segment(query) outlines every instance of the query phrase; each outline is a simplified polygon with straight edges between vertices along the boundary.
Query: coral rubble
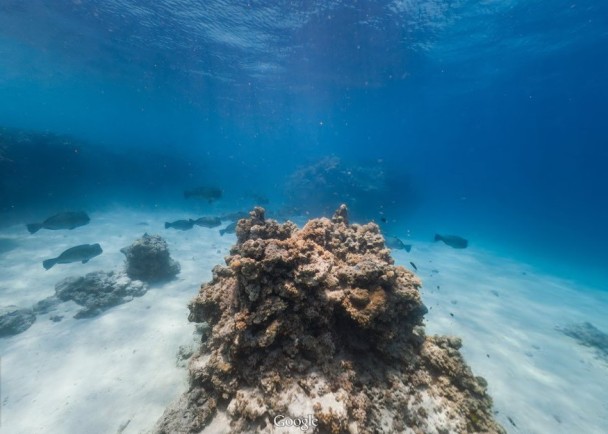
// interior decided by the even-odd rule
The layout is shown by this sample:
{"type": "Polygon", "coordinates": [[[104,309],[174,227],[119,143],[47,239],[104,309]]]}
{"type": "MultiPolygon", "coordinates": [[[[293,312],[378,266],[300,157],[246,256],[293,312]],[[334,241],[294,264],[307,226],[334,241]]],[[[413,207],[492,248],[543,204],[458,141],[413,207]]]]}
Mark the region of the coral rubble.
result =
{"type": "Polygon", "coordinates": [[[22,308],[12,305],[0,307],[0,337],[5,337],[15,335],[23,332],[29,328],[36,320],[36,315],[32,309],[22,308]]]}
{"type": "Polygon", "coordinates": [[[212,281],[203,285],[189,306],[191,322],[208,322],[211,328],[189,363],[190,387],[184,395],[167,409],[155,428],[156,433],[256,433],[299,432],[306,425],[306,432],[329,433],[505,433],[494,420],[484,378],[474,376],[459,352],[461,341],[454,337],[426,337],[422,319],[427,310],[420,299],[420,280],[407,269],[395,266],[377,224],[349,225],[347,209],[343,204],[331,220],[326,218],[311,220],[301,230],[290,222],[282,224],[266,219],[262,208],[256,208],[236,226],[237,242],[226,259],[227,266],[214,267],[212,281]],[[292,424],[291,431],[280,426],[286,420],[292,424]]]}
{"type": "Polygon", "coordinates": [[[608,334],[598,329],[592,324],[588,322],[570,324],[564,327],[557,327],[557,330],[574,339],[580,344],[594,349],[598,355],[600,357],[608,361],[608,334]]]}
{"type": "Polygon", "coordinates": [[[147,233],[135,241],[131,246],[121,249],[121,251],[126,257],[126,273],[132,279],[136,279],[148,282],[154,282],[168,280],[174,277],[179,273],[180,269],[179,263],[172,259],[166,241],[158,235],[148,235],[147,233]]]}
{"type": "MultiPolygon", "coordinates": [[[[147,291],[147,287],[142,281],[132,280],[124,273],[96,271],[80,277],[72,276],[64,279],[55,285],[56,298],[62,301],[72,300],[84,308],[73,317],[79,319],[93,317],[114,306],[129,302],[135,297],[143,296],[147,291]]],[[[44,305],[53,305],[52,300],[44,299],[44,305]]]]}

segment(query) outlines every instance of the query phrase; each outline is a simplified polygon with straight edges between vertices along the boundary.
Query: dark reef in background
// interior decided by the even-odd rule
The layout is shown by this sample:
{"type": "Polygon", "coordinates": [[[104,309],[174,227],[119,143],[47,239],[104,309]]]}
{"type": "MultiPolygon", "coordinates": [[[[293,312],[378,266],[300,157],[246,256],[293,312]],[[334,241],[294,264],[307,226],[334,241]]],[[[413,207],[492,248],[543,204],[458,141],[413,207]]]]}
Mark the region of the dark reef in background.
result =
{"type": "Polygon", "coordinates": [[[120,152],[117,146],[103,146],[86,142],[73,137],[50,133],[7,128],[0,128],[0,213],[17,213],[48,208],[56,212],[75,207],[90,208],[121,200],[133,206],[142,203],[156,203],[178,197],[183,186],[192,182],[191,174],[204,172],[200,161],[170,152],[148,151],[128,152],[120,152]]]}
{"type": "Polygon", "coordinates": [[[62,196],[73,195],[85,183],[88,176],[85,157],[82,152],[83,144],[72,139],[42,132],[34,132],[4,128],[0,128],[0,147],[2,158],[0,158],[0,211],[9,211],[15,207],[20,207],[31,202],[49,202],[58,200],[62,196]]]}
{"type": "Polygon", "coordinates": [[[348,162],[336,156],[327,156],[308,165],[302,166],[290,175],[285,185],[286,205],[302,214],[331,216],[332,212],[343,202],[349,202],[352,218],[359,221],[378,220],[387,212],[398,210],[403,215],[416,204],[416,194],[407,173],[394,173],[382,160],[348,162]]]}
{"type": "Polygon", "coordinates": [[[179,263],[171,258],[167,243],[160,235],[149,235],[146,233],[140,238],[136,240],[129,246],[120,250],[126,257],[126,273],[132,279],[137,279],[146,282],[158,282],[172,279],[180,272],[181,268],[179,263]]]}

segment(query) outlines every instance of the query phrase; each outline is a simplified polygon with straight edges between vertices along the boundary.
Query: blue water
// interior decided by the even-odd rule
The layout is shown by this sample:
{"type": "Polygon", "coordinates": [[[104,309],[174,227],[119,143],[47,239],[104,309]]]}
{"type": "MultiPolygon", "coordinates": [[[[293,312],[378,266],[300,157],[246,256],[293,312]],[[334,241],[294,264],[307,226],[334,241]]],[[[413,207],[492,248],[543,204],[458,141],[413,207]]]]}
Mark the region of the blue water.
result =
{"type": "Polygon", "coordinates": [[[28,432],[60,426],[63,432],[111,432],[133,419],[126,432],[137,432],[153,422],[183,383],[186,370],[171,373],[176,348],[190,339],[185,306],[201,281],[211,277],[210,264],[220,262],[235,238],[204,227],[186,233],[162,228],[163,221],[246,210],[262,203],[270,216],[298,221],[329,214],[341,203],[346,203],[355,222],[377,221],[384,233],[414,245],[412,252],[393,252],[397,262],[409,268],[410,260],[420,267],[429,331],[464,336],[463,354],[475,373],[488,378],[499,422],[513,432],[606,432],[605,361],[554,328],[589,321],[605,333],[608,245],[608,2],[597,0],[339,0],[240,0],[0,0],[0,294],[3,303],[27,307],[53,293],[53,286],[63,277],[96,267],[122,266],[121,248],[148,230],[163,234],[183,268],[179,278],[163,288],[153,287],[139,306],[135,301],[89,322],[67,317],[55,323],[41,313],[30,330],[0,341],[3,432],[28,432]],[[65,210],[85,210],[93,224],[80,230],[27,233],[24,226],[65,210]],[[104,255],[86,264],[74,263],[45,272],[39,263],[75,244],[103,243],[104,255]],[[467,252],[429,244],[436,233],[456,234],[470,240],[467,252]],[[223,198],[212,202],[184,198],[183,191],[200,186],[222,188],[223,198]],[[45,415],[30,426],[30,412],[45,415]],[[107,386],[116,377],[122,386],[107,386]]]}
{"type": "Polygon", "coordinates": [[[332,1],[140,1],[136,0],[82,1],[3,0],[0,4],[0,126],[29,134],[44,132],[62,137],[49,142],[48,136],[25,143],[5,145],[0,163],[0,204],[3,222],[14,223],[36,214],[80,206],[92,211],[111,204],[153,209],[177,207],[203,209],[183,200],[182,190],[200,185],[214,185],[224,189],[223,209],[251,206],[243,197],[253,191],[270,199],[267,209],[278,209],[287,203],[284,187],[291,173],[326,156],[338,157],[346,167],[380,167],[387,179],[381,192],[355,196],[354,211],[363,220],[387,216],[386,232],[416,239],[431,239],[435,231],[459,233],[478,246],[536,264],[576,280],[605,285],[608,237],[608,131],[605,123],[608,112],[608,4],[600,1],[332,1]]]}

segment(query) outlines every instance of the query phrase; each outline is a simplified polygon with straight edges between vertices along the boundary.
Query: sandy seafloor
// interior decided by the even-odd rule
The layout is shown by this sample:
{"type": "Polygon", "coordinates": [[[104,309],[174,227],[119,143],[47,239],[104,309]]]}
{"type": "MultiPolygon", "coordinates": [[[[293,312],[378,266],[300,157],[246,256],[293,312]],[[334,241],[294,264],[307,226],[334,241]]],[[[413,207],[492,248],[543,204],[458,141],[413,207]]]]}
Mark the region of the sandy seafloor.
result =
{"type": "MultiPolygon", "coordinates": [[[[59,312],[38,316],[37,321],[24,333],[0,340],[1,368],[1,433],[52,433],[77,434],[140,433],[154,425],[167,405],[184,391],[187,385],[186,368],[176,366],[178,346],[193,342],[194,325],[187,321],[187,303],[196,293],[201,283],[210,279],[212,266],[222,262],[235,238],[235,234],[220,236],[218,230],[196,227],[189,231],[164,230],[162,222],[187,217],[184,213],[146,214],[126,209],[92,214],[90,224],[71,231],[42,231],[30,236],[23,225],[0,229],[0,237],[15,240],[16,248],[0,254],[0,304],[26,307],[54,293],[54,285],[66,276],[121,269],[125,257],[119,251],[145,232],[162,235],[168,241],[172,255],[183,267],[176,281],[150,288],[145,295],[88,320],[71,318],[80,309],[73,301],[60,305],[59,312]],[[105,252],[86,264],[60,264],[45,272],[41,260],[55,256],[74,244],[100,242],[105,252]],[[51,314],[65,315],[60,323],[49,320],[51,314]]],[[[453,334],[463,338],[462,352],[476,375],[487,378],[499,420],[510,433],[608,433],[608,362],[599,358],[593,350],[556,331],[554,327],[587,320],[603,331],[608,331],[608,291],[586,287],[541,273],[533,267],[474,248],[456,251],[442,244],[415,242],[411,252],[394,251],[395,261],[409,268],[413,260],[424,283],[423,299],[428,308],[426,333],[453,334]]]]}

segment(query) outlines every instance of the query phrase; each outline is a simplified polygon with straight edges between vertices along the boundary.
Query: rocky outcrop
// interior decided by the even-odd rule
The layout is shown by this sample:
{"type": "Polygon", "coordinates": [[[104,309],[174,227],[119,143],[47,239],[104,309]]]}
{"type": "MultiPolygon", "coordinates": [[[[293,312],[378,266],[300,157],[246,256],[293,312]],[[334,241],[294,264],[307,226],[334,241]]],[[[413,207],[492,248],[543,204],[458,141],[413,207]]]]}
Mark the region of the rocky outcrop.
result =
{"type": "Polygon", "coordinates": [[[204,216],[194,220],[194,224],[202,227],[213,228],[221,225],[222,221],[220,217],[214,217],[204,216]]]}
{"type": "Polygon", "coordinates": [[[349,224],[347,209],[342,205],[332,219],[323,218],[310,221],[300,230],[291,221],[283,224],[265,218],[264,209],[256,208],[237,227],[237,242],[226,259],[226,266],[214,267],[212,281],[203,285],[189,306],[191,322],[208,322],[212,329],[189,362],[190,386],[188,392],[167,409],[154,431],[158,433],[254,433],[299,432],[279,425],[307,424],[311,433],[499,433],[505,432],[493,419],[485,380],[474,376],[459,352],[461,341],[454,337],[426,337],[422,319],[427,310],[420,299],[420,280],[408,270],[394,264],[377,225],[371,223],[363,225],[349,224]]]}
{"type": "MultiPolygon", "coordinates": [[[[62,301],[73,301],[84,308],[73,317],[79,319],[93,317],[112,307],[131,301],[135,297],[143,296],[147,292],[147,287],[142,281],[132,280],[124,273],[97,271],[80,277],[72,276],[64,279],[55,285],[56,298],[62,301]]],[[[53,305],[51,300],[45,299],[45,304],[53,305]]]]}
{"type": "Polygon", "coordinates": [[[26,331],[36,320],[36,315],[32,309],[22,308],[12,305],[0,307],[0,337],[5,337],[15,335],[26,331]]]}
{"type": "Polygon", "coordinates": [[[120,250],[126,257],[126,273],[132,279],[141,280],[145,282],[155,282],[168,280],[173,278],[179,273],[180,269],[179,263],[172,259],[166,241],[158,235],[151,235],[145,234],[130,246],[120,250]]]}

